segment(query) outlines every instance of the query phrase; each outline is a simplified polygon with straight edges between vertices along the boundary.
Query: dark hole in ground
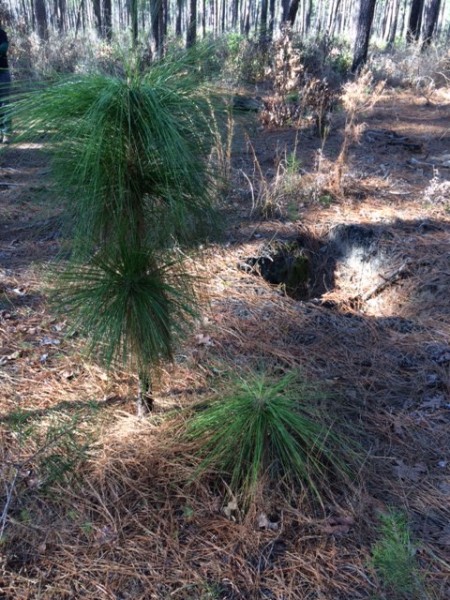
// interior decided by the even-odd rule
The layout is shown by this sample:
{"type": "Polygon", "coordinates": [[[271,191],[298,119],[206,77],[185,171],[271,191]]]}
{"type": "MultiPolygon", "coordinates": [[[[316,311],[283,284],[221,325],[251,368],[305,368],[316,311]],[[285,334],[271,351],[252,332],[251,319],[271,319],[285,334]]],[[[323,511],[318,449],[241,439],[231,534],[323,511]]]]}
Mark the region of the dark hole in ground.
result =
{"type": "Polygon", "coordinates": [[[364,286],[369,287],[384,277],[384,273],[389,266],[387,243],[392,236],[386,229],[356,224],[343,224],[332,228],[324,238],[318,238],[307,232],[302,232],[297,238],[271,241],[262,246],[257,256],[247,258],[239,265],[242,269],[262,277],[270,283],[281,287],[287,295],[297,300],[304,301],[318,299],[335,288],[337,271],[346,271],[346,279],[350,286],[354,280],[356,297],[364,286]]]}

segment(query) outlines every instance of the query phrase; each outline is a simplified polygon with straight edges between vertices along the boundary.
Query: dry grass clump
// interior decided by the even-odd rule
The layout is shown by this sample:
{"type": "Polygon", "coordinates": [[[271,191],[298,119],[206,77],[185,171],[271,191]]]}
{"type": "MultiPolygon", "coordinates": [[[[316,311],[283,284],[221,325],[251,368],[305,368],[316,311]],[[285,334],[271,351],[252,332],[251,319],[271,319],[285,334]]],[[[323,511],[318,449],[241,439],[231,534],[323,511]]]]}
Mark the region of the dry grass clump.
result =
{"type": "Polygon", "coordinates": [[[377,79],[385,80],[388,87],[403,87],[412,88],[419,96],[423,96],[427,105],[432,99],[436,88],[447,87],[450,75],[450,60],[447,48],[433,45],[422,51],[420,44],[403,47],[399,47],[378,53],[373,53],[369,58],[368,64],[377,79]]]}

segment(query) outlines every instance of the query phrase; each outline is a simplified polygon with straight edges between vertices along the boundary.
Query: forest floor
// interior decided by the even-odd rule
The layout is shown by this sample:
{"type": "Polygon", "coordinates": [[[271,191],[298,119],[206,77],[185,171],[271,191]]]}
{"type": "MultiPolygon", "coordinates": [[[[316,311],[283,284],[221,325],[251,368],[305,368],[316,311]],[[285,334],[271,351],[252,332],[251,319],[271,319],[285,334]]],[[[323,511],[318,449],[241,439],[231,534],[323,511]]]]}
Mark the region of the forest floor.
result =
{"type": "Polygon", "coordinates": [[[407,515],[418,567],[424,579],[421,598],[450,598],[450,198],[450,94],[437,90],[429,103],[409,91],[389,91],[365,119],[366,130],[359,143],[352,146],[339,194],[325,191],[319,180],[329,177],[343,140],[344,117],[338,115],[324,144],[311,129],[263,129],[251,114],[238,116],[232,154],[233,182],[225,197],[226,238],[207,248],[195,269],[208,297],[197,331],[160,375],[156,397],[156,413],[147,421],[134,417],[134,377],[125,373],[108,374],[82,357],[82,340],[68,333],[68,323],[47,306],[45,275],[61,247],[56,208],[48,202],[51,186],[46,147],[10,144],[0,155],[0,463],[3,541],[0,546],[0,599],[83,598],[114,599],[311,599],[404,598],[387,593],[369,562],[378,533],[380,514],[394,507],[407,515]],[[189,483],[189,468],[180,459],[186,449],[171,445],[164,414],[193,403],[220,388],[221,375],[228,371],[252,369],[260,365],[282,373],[296,368],[326,389],[326,409],[359,442],[363,459],[357,484],[349,490],[336,490],[321,508],[301,500],[283,505],[274,497],[247,515],[208,485],[189,483]],[[300,301],[287,295],[284,286],[269,284],[247,260],[267,254],[274,241],[304,243],[314,269],[300,301]],[[269,208],[256,194],[254,175],[263,174],[272,194],[269,208]],[[296,168],[287,169],[285,159],[296,151],[296,168]],[[276,189],[276,175],[283,174],[283,183],[276,189]],[[241,132],[246,126],[251,145],[241,132]]]}

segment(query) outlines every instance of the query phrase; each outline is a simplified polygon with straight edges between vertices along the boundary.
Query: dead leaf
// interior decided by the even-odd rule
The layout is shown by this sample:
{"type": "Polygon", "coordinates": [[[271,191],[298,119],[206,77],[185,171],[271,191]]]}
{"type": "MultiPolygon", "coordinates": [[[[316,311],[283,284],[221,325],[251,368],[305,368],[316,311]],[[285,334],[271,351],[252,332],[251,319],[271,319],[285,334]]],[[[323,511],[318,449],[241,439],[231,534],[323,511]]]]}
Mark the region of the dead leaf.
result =
{"type": "Polygon", "coordinates": [[[202,334],[199,334],[195,336],[195,337],[197,345],[207,347],[215,345],[210,336],[202,334]]]}
{"type": "Polygon", "coordinates": [[[274,531],[278,530],[279,526],[279,523],[275,521],[271,521],[267,516],[265,513],[260,513],[257,520],[258,528],[263,529],[271,530],[274,531]]]}
{"type": "Polygon", "coordinates": [[[74,373],[75,372],[66,370],[61,373],[61,377],[67,380],[69,380],[73,378],[74,377],[74,373]]]}
{"type": "Polygon", "coordinates": [[[223,512],[227,518],[234,520],[235,518],[233,515],[233,513],[238,511],[238,506],[237,502],[234,498],[233,500],[229,501],[227,505],[223,508],[223,512]]]}
{"type": "Polygon", "coordinates": [[[16,351],[8,355],[1,356],[0,359],[0,366],[6,364],[6,363],[17,359],[21,357],[21,353],[20,351],[16,351]]]}
{"type": "Polygon", "coordinates": [[[97,530],[95,534],[95,540],[98,545],[102,545],[114,541],[117,537],[117,535],[113,528],[107,525],[97,530]]]}
{"type": "Polygon", "coordinates": [[[45,336],[40,340],[40,344],[41,346],[46,345],[60,345],[61,341],[59,339],[48,337],[50,336],[45,336]]]}
{"type": "Polygon", "coordinates": [[[339,515],[328,518],[322,526],[322,531],[327,534],[334,535],[343,535],[349,533],[351,526],[354,525],[354,518],[351,516],[342,515],[339,515]]]}

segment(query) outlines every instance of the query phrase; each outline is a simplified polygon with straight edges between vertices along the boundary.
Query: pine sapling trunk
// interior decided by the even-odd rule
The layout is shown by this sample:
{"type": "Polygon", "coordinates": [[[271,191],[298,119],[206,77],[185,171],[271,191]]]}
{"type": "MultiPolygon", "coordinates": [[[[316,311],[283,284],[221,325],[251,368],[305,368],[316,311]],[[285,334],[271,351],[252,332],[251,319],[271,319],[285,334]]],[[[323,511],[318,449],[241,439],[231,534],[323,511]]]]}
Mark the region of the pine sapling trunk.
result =
{"type": "Polygon", "coordinates": [[[139,374],[139,390],[137,400],[137,416],[142,417],[147,414],[153,411],[154,403],[151,381],[150,376],[146,373],[141,371],[139,374]]]}

